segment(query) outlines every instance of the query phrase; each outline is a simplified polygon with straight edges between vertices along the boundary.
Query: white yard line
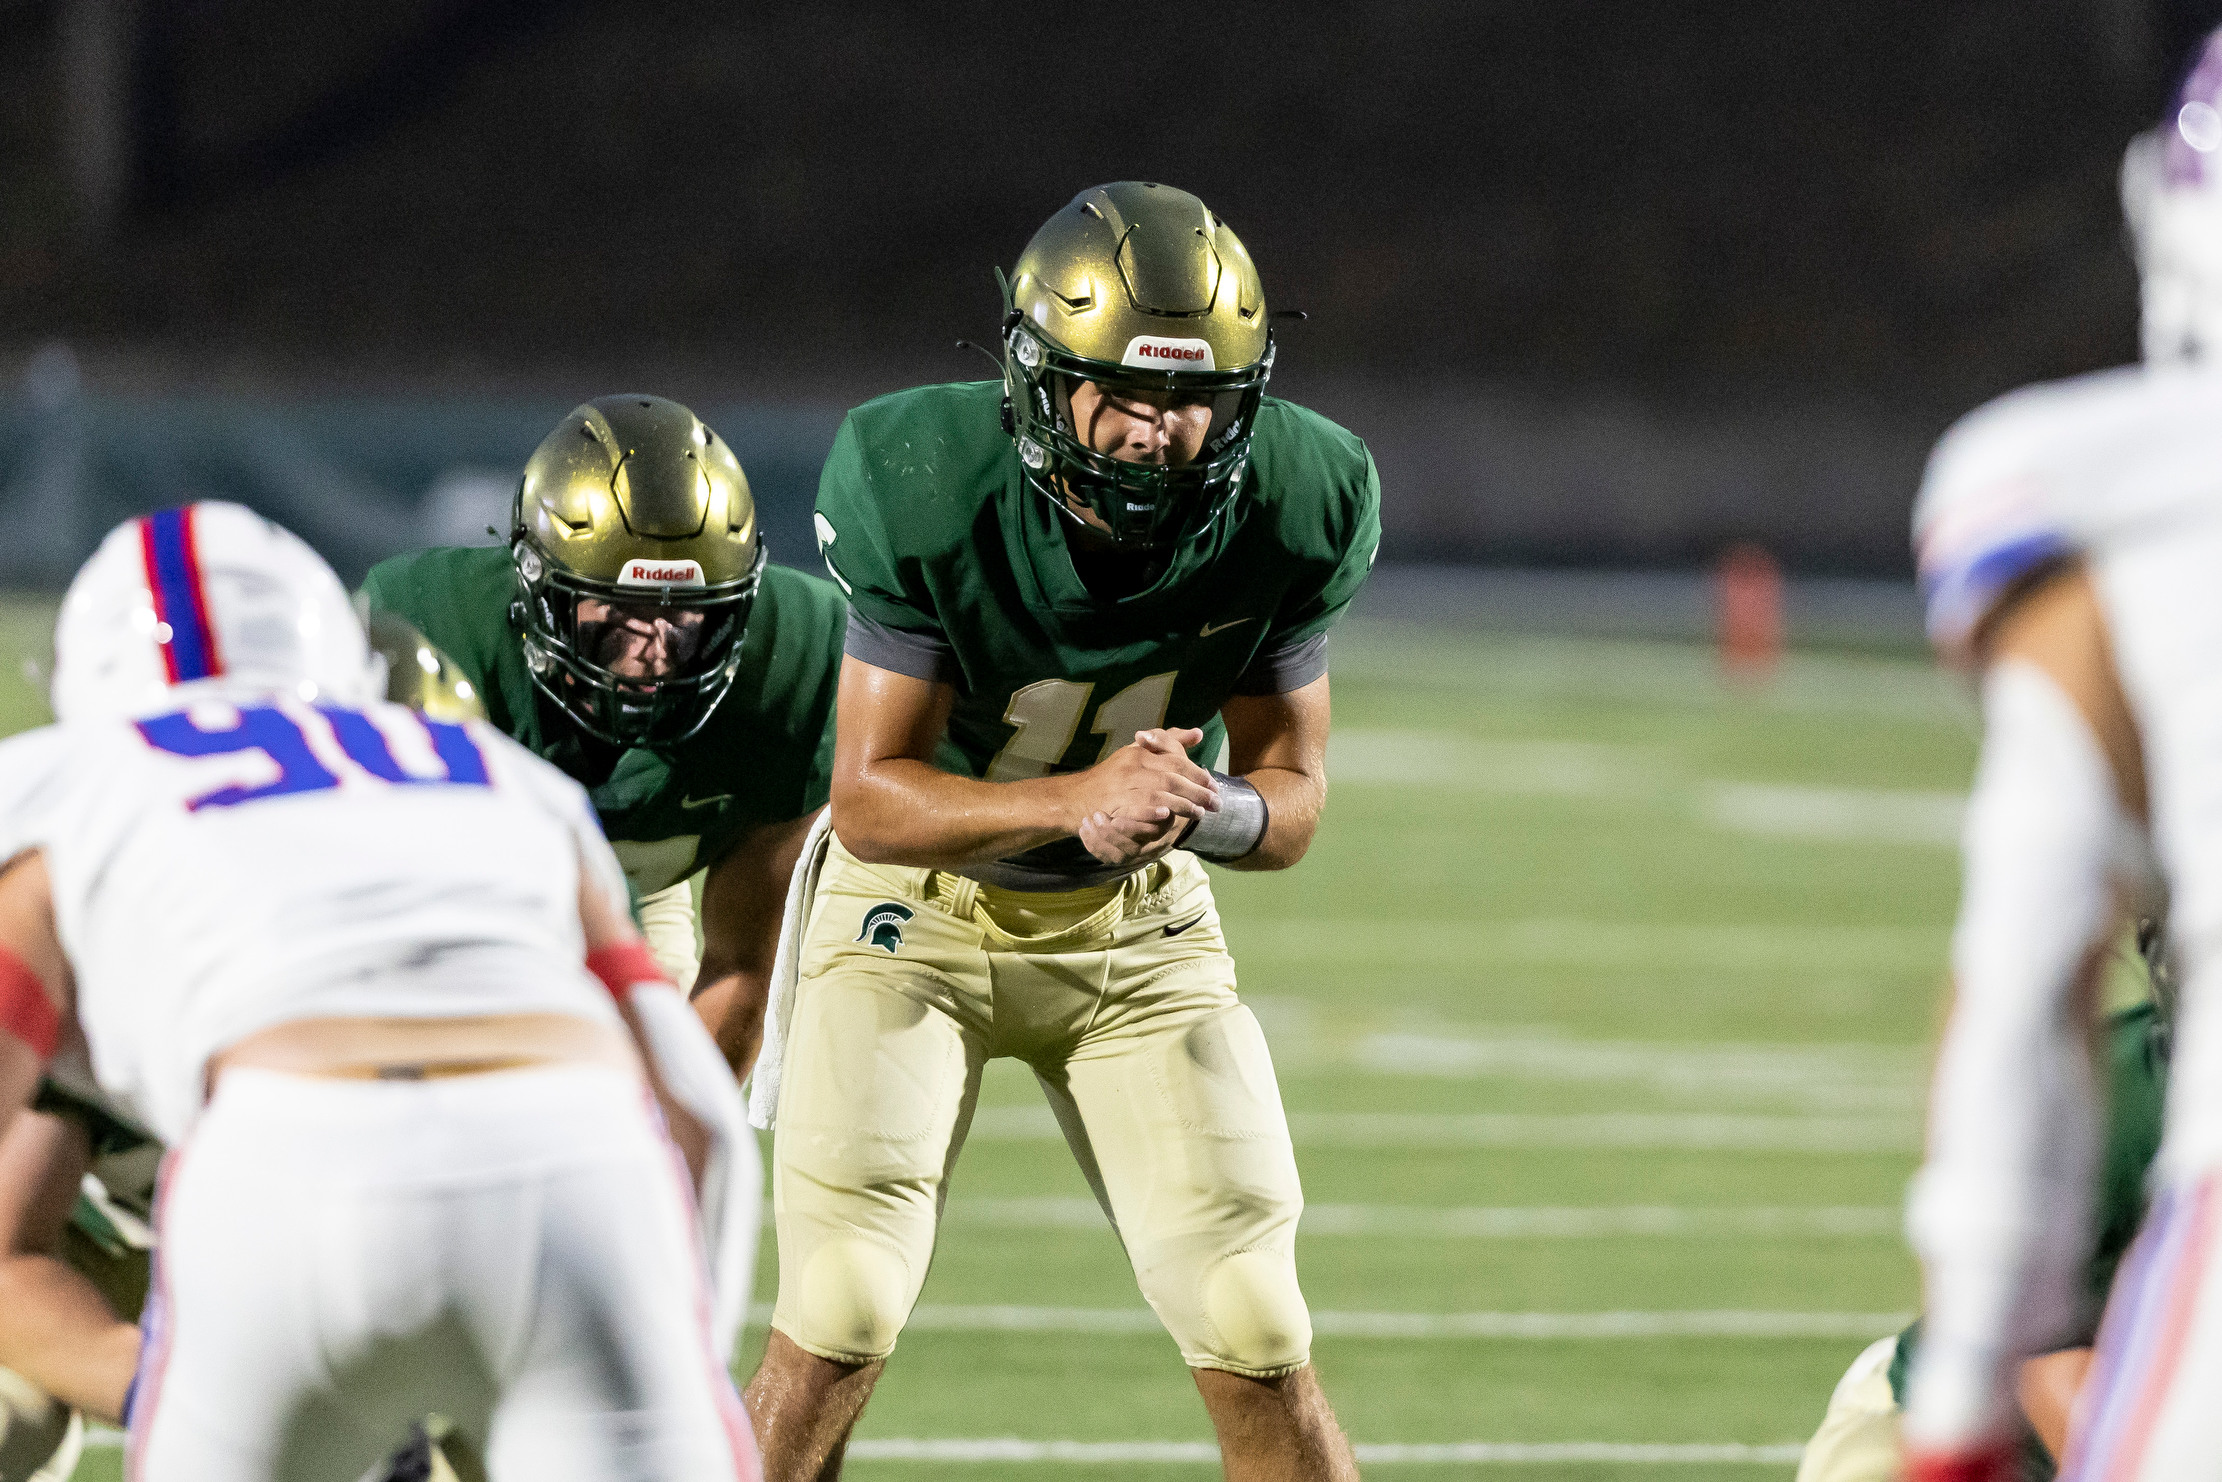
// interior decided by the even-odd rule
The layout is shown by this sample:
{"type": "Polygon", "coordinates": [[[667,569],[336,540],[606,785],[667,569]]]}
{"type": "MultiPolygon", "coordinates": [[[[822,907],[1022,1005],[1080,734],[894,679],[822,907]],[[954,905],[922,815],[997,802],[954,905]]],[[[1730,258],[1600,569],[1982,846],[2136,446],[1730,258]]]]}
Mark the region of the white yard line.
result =
{"type": "Polygon", "coordinates": [[[1309,1145],[1355,1147],[1564,1147],[1712,1151],[1784,1151],[1864,1153],[1913,1150],[1920,1146],[1919,1122],[1914,1118],[1755,1116],[1699,1114],[1513,1114],[1298,1113],[1289,1119],[1295,1141],[1309,1145]]]}
{"type": "Polygon", "coordinates": [[[1330,738],[1327,765],[1336,784],[1422,786],[1474,793],[1611,799],[1655,797],[1671,784],[1673,759],[1659,748],[1581,741],[1485,739],[1449,730],[1337,729],[1330,738]]]}
{"type": "MultiPolygon", "coordinates": [[[[1295,1113],[1288,1118],[1293,1138],[1299,1145],[1356,1148],[1587,1148],[1591,1149],[1875,1154],[1917,1151],[1921,1144],[1917,1117],[1851,1117],[1620,1113],[1566,1114],[1295,1113]]],[[[1005,1105],[979,1108],[969,1137],[988,1142],[1059,1140],[1063,1137],[1046,1106],[1005,1105]]]]}
{"type": "Polygon", "coordinates": [[[1569,697],[1590,704],[1603,699],[1636,701],[1681,711],[1736,716],[1756,711],[1819,714],[1844,713],[1954,725],[1973,722],[1972,691],[1927,665],[1898,658],[1797,652],[1787,655],[1773,682],[1755,690],[1723,685],[1717,657],[1710,646],[1636,640],[1496,635],[1449,650],[1438,641],[1440,627],[1362,621],[1338,627],[1335,637],[1338,669],[1368,686],[1406,686],[1432,698],[1451,691],[1501,702],[1523,696],[1569,697]]]}
{"type": "MultiPolygon", "coordinates": [[[[1299,1230],[1307,1236],[1375,1236],[1497,1239],[1756,1236],[1840,1238],[1897,1237],[1902,1225],[1901,1211],[1891,1206],[1761,1207],[1700,1208],[1663,1206],[1575,1207],[1428,1207],[1349,1204],[1308,1204],[1299,1230]]],[[[1032,1229],[1105,1229],[1108,1221],[1093,1199],[1048,1197],[968,1199],[960,1193],[949,1203],[946,1218],[953,1225],[1032,1229]]]]}
{"type": "Polygon", "coordinates": [[[1836,788],[1715,782],[1702,789],[1699,817],[1716,828],[1762,836],[1951,847],[1958,843],[1965,810],[1965,795],[1934,791],[1836,788]]]}
{"type": "MultiPolygon", "coordinates": [[[[1363,1464],[1467,1464],[1602,1463],[1653,1464],[1795,1464],[1804,1450],[1798,1442],[1773,1445],[1579,1442],[1535,1443],[1466,1442],[1456,1443],[1356,1444],[1356,1459],[1363,1464]]],[[[957,1439],[885,1439],[851,1441],[845,1453],[852,1459],[926,1462],[1094,1464],[1218,1464],[1221,1455],[1215,1443],[1200,1441],[1140,1441],[1118,1442],[1036,1441],[1007,1438],[957,1439]]]]}
{"type": "MultiPolygon", "coordinates": [[[[1555,1463],[1694,1464],[1794,1464],[1802,1457],[1802,1444],[1554,1442],[1466,1442],[1458,1443],[1358,1443],[1354,1450],[1363,1464],[1514,1464],[1555,1463]]],[[[1012,1438],[948,1439],[877,1438],[852,1441],[845,1452],[851,1459],[953,1463],[1174,1464],[1216,1465],[1221,1459],[1216,1443],[1204,1441],[1135,1441],[1123,1442],[1037,1441],[1012,1438]]],[[[88,1450],[115,1450],[123,1445],[123,1432],[104,1426],[88,1427],[84,1442],[88,1450]]]]}
{"type": "MultiPolygon", "coordinates": [[[[1657,1312],[1540,1313],[1486,1312],[1447,1313],[1315,1311],[1311,1315],[1315,1335],[1346,1338],[1415,1339],[1489,1339],[1534,1341],[1688,1338],[1802,1339],[1872,1339],[1902,1328],[1912,1319],[1909,1314],[1698,1310],[1657,1312]]],[[[1091,1308],[922,1304],[913,1311],[906,1330],[961,1333],[1014,1332],[1120,1334],[1159,1334],[1163,1328],[1148,1308],[1091,1308]]],[[[769,1306],[752,1308],[751,1320],[760,1325],[769,1321],[769,1306]]]]}
{"type": "Polygon", "coordinates": [[[1849,842],[1949,847],[1958,843],[1965,795],[1937,790],[1816,786],[1694,778],[1681,760],[1662,748],[1586,741],[1489,739],[1449,729],[1344,728],[1333,735],[1328,752],[1329,776],[1338,783],[1518,797],[1536,796],[1650,806],[1718,830],[1762,836],[1849,842]]]}
{"type": "Polygon", "coordinates": [[[1880,1337],[1906,1326],[1912,1314],[1821,1313],[1719,1310],[1703,1311],[1564,1313],[1481,1312],[1437,1314],[1385,1312],[1319,1312],[1312,1314],[1315,1334],[1349,1338],[1462,1338],[1536,1340],[1634,1339],[1657,1338],[1847,1339],[1880,1337]]]}
{"type": "Polygon", "coordinates": [[[1918,1049],[1881,1045],[1726,1043],[1697,1044],[1575,1038],[1546,1028],[1513,1027],[1478,1033],[1468,1026],[1447,1025],[1363,1036],[1351,1047],[1349,1061],[1370,1073],[1387,1076],[1633,1084],[1673,1095],[1719,1098],[1789,1100],[1822,1111],[1915,1111],[1921,1106],[1926,1058],[1918,1049]]]}
{"type": "Polygon", "coordinates": [[[1511,966],[1569,967],[1635,971],[1676,969],[1851,973],[1942,970],[1948,959],[1948,928],[1804,924],[1714,925],[1537,918],[1504,921],[1343,917],[1244,918],[1230,930],[1230,943],[1238,958],[1292,957],[1311,962],[1403,968],[1438,965],[1472,971],[1511,966]]]}
{"type": "Polygon", "coordinates": [[[1761,1445],[1734,1443],[1502,1443],[1470,1442],[1437,1444],[1360,1444],[1355,1447],[1358,1460],[1370,1464],[1438,1464],[1587,1462],[1653,1464],[1794,1464],[1802,1458],[1804,1445],[1796,1442],[1761,1445]]]}

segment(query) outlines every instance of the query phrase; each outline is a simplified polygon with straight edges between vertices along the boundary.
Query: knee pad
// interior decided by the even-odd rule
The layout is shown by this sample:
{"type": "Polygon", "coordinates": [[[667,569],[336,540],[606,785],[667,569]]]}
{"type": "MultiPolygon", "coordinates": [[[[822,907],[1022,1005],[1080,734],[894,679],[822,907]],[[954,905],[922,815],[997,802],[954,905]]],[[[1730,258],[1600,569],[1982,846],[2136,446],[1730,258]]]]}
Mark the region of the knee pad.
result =
{"type": "Polygon", "coordinates": [[[15,1372],[0,1367],[0,1482],[49,1482],[68,1477],[75,1467],[82,1444],[82,1422],[75,1412],[50,1397],[15,1372]]]}
{"type": "Polygon", "coordinates": [[[1256,1378],[1271,1378],[1307,1364],[1312,1331],[1307,1307],[1296,1276],[1293,1260],[1287,1254],[1268,1250],[1246,1250],[1222,1258],[1206,1273],[1201,1289],[1203,1312],[1212,1341],[1201,1364],[1191,1357],[1192,1366],[1218,1368],[1256,1378]]]}
{"type": "Polygon", "coordinates": [[[844,1234],[821,1240],[805,1259],[793,1282],[792,1300],[784,1272],[775,1323],[795,1343],[807,1351],[838,1362],[863,1363],[884,1357],[893,1349],[917,1291],[908,1264],[899,1252],[877,1240],[844,1234]]]}

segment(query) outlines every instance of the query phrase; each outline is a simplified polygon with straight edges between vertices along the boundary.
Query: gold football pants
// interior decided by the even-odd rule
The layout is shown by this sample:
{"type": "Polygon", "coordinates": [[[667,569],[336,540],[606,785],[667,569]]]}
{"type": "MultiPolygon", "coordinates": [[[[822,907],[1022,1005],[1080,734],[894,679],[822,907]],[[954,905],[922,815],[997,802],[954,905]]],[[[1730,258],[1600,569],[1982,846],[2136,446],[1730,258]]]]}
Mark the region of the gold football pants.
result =
{"type": "Polygon", "coordinates": [[[1880,1340],[1861,1353],[1833,1391],[1823,1422],[1806,1447],[1795,1482],[1898,1482],[1902,1475],[1899,1414],[1887,1374],[1896,1350],[1897,1337],[1880,1340]]]}
{"type": "Polygon", "coordinates": [[[1311,1328],[1292,1260],[1302,1195],[1270,1056],[1255,1018],[1241,1003],[1203,867],[1180,851],[1118,884],[1059,894],[1001,891],[943,871],[863,865],[833,840],[807,921],[776,1125],[773,1187],[781,1272],[773,1326],[809,1353],[858,1364],[890,1353],[927,1275],[946,1187],[973,1113],[985,1061],[1014,1056],[1034,1069],[1076,1159],[1123,1243],[1142,1291],[1190,1365],[1270,1378],[1306,1364],[1311,1328]]]}

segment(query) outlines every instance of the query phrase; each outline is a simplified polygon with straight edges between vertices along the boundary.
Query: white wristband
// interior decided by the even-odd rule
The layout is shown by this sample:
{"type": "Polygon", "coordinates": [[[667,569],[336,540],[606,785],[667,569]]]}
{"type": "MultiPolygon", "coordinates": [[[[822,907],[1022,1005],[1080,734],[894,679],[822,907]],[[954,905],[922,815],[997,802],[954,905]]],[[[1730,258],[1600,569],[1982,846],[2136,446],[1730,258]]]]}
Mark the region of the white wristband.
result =
{"type": "Polygon", "coordinates": [[[1266,802],[1254,786],[1244,779],[1214,772],[1210,773],[1218,785],[1221,809],[1194,822],[1183,839],[1182,846],[1204,859],[1222,863],[1237,860],[1253,852],[1262,840],[1270,818],[1266,802]]]}

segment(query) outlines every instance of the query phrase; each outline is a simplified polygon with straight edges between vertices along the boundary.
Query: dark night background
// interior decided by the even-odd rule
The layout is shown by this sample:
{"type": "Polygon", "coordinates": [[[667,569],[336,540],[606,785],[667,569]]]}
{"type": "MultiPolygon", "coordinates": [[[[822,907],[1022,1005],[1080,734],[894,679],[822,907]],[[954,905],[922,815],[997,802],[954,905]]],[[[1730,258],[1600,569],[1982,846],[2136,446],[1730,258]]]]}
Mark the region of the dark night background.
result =
{"type": "Polygon", "coordinates": [[[1094,10],[1011,4],[752,6],[592,1],[394,0],[377,8],[253,0],[0,0],[0,375],[21,369],[42,343],[69,344],[100,417],[165,414],[182,398],[256,407],[480,403],[540,409],[632,386],[737,409],[797,450],[766,500],[808,474],[803,446],[848,403],[907,382],[986,373],[954,340],[993,334],[993,279],[1047,213],[1097,179],[1160,178],[1200,193],[1246,237],[1275,303],[1312,316],[1286,332],[1276,389],[1335,414],[1376,445],[1390,502],[1389,555],[1502,563],[1688,565],[1754,535],[1806,571],[1902,572],[1905,514],[1928,442],[1959,411],[2013,385],[2133,359],[2136,291],[2114,193],[2121,147],[2157,116],[2187,46],[2222,6],[2119,0],[1508,4],[1423,0],[1365,6],[1232,3],[1094,10]],[[88,197],[81,134],[87,63],[107,38],[109,182],[88,197]]]}

